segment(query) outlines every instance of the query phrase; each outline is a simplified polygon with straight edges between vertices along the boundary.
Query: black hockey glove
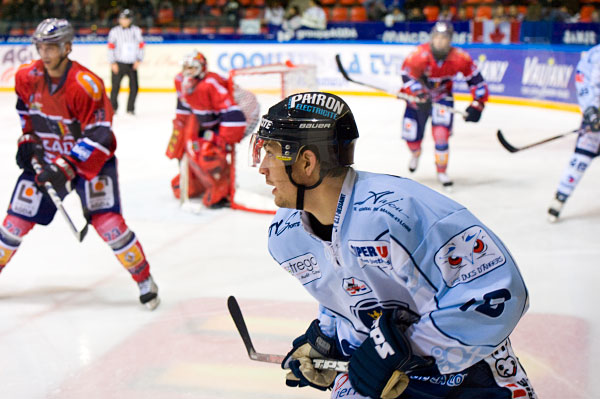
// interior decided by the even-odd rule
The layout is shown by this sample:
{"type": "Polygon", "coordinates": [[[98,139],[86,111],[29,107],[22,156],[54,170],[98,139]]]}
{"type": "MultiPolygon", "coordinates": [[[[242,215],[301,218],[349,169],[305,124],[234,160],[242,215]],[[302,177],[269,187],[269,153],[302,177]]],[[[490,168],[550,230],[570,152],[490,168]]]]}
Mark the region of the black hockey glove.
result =
{"type": "Polygon", "coordinates": [[[480,120],[482,111],[484,107],[484,103],[477,101],[473,101],[466,109],[467,116],[465,117],[465,121],[470,122],[477,122],[480,120]]]}
{"type": "Polygon", "coordinates": [[[31,161],[34,156],[39,160],[43,160],[44,154],[44,149],[41,140],[34,134],[28,133],[21,136],[18,141],[18,150],[16,156],[16,164],[22,169],[33,174],[35,173],[31,163],[31,161]]]}
{"type": "Polygon", "coordinates": [[[591,130],[591,131],[596,132],[600,131],[600,118],[599,111],[597,107],[592,106],[587,108],[584,112],[583,117],[583,125],[591,130]]]}
{"type": "Polygon", "coordinates": [[[322,390],[326,390],[331,387],[338,373],[336,370],[320,370],[315,368],[313,364],[312,359],[318,358],[343,359],[337,348],[335,339],[327,336],[322,332],[319,326],[319,320],[314,320],[310,325],[305,334],[300,336],[293,341],[293,348],[286,356],[282,362],[282,368],[291,370],[286,376],[286,385],[293,387],[299,387],[310,386],[322,390]]]}
{"type": "Polygon", "coordinates": [[[413,355],[411,347],[403,332],[406,327],[405,323],[401,322],[395,312],[386,312],[374,322],[368,338],[359,346],[350,359],[348,375],[353,388],[362,395],[374,398],[391,399],[396,398],[408,387],[409,379],[406,372],[423,367],[429,367],[433,362],[413,355]]]}
{"type": "Polygon", "coordinates": [[[58,192],[64,191],[71,192],[71,182],[76,176],[76,168],[68,161],[62,157],[57,157],[52,164],[43,164],[42,170],[35,178],[36,184],[42,189],[44,189],[44,183],[50,182],[55,190],[58,192]]]}

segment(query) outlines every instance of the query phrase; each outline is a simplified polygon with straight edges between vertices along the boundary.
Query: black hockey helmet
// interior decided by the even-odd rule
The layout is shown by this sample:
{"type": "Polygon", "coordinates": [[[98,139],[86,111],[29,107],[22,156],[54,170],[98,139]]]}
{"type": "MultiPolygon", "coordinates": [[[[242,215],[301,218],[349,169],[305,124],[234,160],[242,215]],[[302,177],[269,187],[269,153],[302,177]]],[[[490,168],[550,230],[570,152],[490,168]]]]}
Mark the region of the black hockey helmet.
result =
{"type": "Polygon", "coordinates": [[[119,18],[128,19],[133,19],[133,14],[130,9],[124,9],[120,12],[119,17],[119,18]]]}
{"type": "Polygon", "coordinates": [[[434,56],[437,60],[444,60],[450,51],[451,47],[451,43],[454,31],[452,23],[447,21],[439,21],[434,24],[431,33],[431,49],[434,56]],[[445,35],[448,39],[448,45],[440,48],[434,46],[433,41],[435,35],[445,35]]]}
{"type": "Polygon", "coordinates": [[[260,152],[263,141],[275,141],[281,144],[282,153],[278,158],[283,161],[286,166],[291,166],[297,159],[298,154],[305,148],[309,147],[314,150],[318,157],[324,171],[335,167],[352,165],[354,161],[354,144],[359,135],[353,115],[348,105],[339,97],[329,93],[321,92],[305,92],[291,95],[270,108],[267,114],[262,117],[258,132],[254,134],[251,143],[252,165],[257,166],[260,162],[260,152]]]}

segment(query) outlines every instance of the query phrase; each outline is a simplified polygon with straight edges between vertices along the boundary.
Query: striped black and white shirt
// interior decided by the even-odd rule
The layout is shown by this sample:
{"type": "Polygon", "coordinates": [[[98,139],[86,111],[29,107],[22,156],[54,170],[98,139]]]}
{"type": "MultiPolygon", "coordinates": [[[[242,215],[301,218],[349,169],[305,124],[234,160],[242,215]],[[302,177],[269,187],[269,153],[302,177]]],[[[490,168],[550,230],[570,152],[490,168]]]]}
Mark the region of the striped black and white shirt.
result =
{"type": "Polygon", "coordinates": [[[144,54],[144,44],[141,29],[134,25],[130,25],[127,29],[119,25],[111,29],[108,36],[108,62],[111,64],[117,62],[119,63],[132,64],[137,61],[142,61],[144,54]]]}

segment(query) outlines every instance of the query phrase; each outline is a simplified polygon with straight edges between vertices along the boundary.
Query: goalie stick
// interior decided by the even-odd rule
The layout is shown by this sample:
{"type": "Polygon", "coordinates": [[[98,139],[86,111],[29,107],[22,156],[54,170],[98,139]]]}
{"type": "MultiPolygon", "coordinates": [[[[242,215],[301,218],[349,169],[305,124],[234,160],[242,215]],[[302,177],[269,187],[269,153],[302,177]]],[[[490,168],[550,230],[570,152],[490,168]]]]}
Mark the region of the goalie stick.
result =
{"type": "MultiPolygon", "coordinates": [[[[340,72],[347,81],[360,85],[372,88],[373,89],[387,93],[401,99],[405,100],[409,102],[419,103],[423,103],[422,99],[418,97],[409,95],[404,93],[396,92],[392,92],[388,90],[378,86],[368,83],[355,80],[349,76],[347,72],[344,68],[341,62],[340,55],[337,53],[335,57],[338,68],[340,72]]],[[[468,114],[464,111],[438,103],[439,104],[435,104],[440,108],[450,112],[459,114],[466,118],[468,114]]]]}
{"type": "MultiPolygon", "coordinates": [[[[79,242],[83,240],[87,233],[88,229],[88,224],[87,222],[81,231],[77,230],[72,220],[64,208],[60,197],[50,182],[45,182],[44,186],[49,196],[54,204],[58,210],[63,216],[70,228],[73,233],[79,242]]],[[[36,173],[36,175],[42,172],[42,167],[38,160],[35,157],[31,159],[31,163],[36,173]]]]}
{"type": "Polygon", "coordinates": [[[564,133],[555,136],[536,142],[520,147],[515,147],[508,142],[500,130],[497,131],[497,137],[503,147],[509,152],[514,153],[520,151],[540,145],[569,135],[574,133],[578,133],[582,130],[578,127],[577,129],[564,133]]]}
{"type": "MultiPolygon", "coordinates": [[[[247,329],[245,321],[238,303],[234,296],[228,296],[227,304],[230,314],[243,341],[250,359],[257,361],[270,363],[281,364],[286,355],[270,354],[256,352],[247,329]]],[[[313,359],[313,364],[316,369],[327,370],[335,370],[341,372],[348,372],[348,362],[331,359],[313,359]]]]}

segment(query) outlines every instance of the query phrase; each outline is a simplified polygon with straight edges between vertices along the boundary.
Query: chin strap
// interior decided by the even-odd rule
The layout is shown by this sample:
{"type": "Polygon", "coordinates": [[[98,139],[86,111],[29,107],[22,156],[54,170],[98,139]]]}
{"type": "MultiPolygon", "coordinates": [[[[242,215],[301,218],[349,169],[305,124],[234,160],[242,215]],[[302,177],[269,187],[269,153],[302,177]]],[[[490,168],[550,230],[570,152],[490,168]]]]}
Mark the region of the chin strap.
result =
{"type": "Polygon", "coordinates": [[[292,166],[288,164],[285,168],[289,178],[292,184],[297,187],[296,205],[296,209],[303,210],[304,200],[305,191],[312,189],[316,187],[322,183],[324,176],[320,171],[319,179],[316,183],[310,186],[301,185],[295,182],[292,177],[292,166]]]}

